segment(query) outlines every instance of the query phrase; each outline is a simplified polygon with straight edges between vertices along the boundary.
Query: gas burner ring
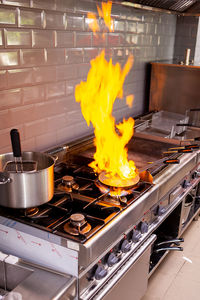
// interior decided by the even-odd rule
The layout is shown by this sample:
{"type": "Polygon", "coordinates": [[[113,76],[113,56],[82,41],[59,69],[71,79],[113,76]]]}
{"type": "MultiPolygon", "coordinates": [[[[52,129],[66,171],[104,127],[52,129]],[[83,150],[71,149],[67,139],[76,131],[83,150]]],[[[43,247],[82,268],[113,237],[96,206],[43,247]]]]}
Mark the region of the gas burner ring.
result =
{"type": "Polygon", "coordinates": [[[27,217],[32,217],[36,215],[39,211],[39,208],[38,207],[35,207],[31,208],[26,208],[24,212],[24,215],[27,217]]]}
{"type": "Polygon", "coordinates": [[[75,213],[74,215],[73,213],[70,217],[70,223],[75,226],[77,227],[81,227],[82,226],[86,223],[85,216],[83,214],[79,213],[75,213]]]}
{"type": "Polygon", "coordinates": [[[79,186],[75,181],[74,177],[69,175],[66,175],[62,177],[62,184],[67,191],[68,192],[72,192],[72,190],[78,190],[79,188],[79,186]]]}
{"type": "Polygon", "coordinates": [[[64,231],[72,235],[78,236],[79,235],[83,235],[87,233],[91,230],[91,226],[86,220],[84,215],[80,213],[75,213],[70,216],[70,221],[65,224],[64,227],[64,231]]]}
{"type": "Polygon", "coordinates": [[[63,183],[67,186],[70,186],[71,188],[72,184],[76,181],[74,181],[74,177],[72,176],[66,175],[62,177],[62,179],[63,183]]]}

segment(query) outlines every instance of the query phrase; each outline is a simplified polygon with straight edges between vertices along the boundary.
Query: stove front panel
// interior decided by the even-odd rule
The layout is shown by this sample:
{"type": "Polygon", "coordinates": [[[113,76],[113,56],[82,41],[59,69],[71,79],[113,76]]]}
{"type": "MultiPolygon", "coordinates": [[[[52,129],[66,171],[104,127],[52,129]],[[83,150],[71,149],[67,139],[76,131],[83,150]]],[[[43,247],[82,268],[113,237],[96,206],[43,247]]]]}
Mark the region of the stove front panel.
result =
{"type": "Polygon", "coordinates": [[[21,258],[26,261],[29,262],[46,267],[50,269],[58,271],[63,273],[72,275],[78,277],[78,252],[74,250],[63,247],[50,241],[45,240],[31,235],[23,232],[15,228],[16,223],[9,223],[12,224],[13,228],[4,225],[1,223],[8,223],[8,219],[0,217],[0,251],[5,252],[3,253],[14,255],[21,258]]]}

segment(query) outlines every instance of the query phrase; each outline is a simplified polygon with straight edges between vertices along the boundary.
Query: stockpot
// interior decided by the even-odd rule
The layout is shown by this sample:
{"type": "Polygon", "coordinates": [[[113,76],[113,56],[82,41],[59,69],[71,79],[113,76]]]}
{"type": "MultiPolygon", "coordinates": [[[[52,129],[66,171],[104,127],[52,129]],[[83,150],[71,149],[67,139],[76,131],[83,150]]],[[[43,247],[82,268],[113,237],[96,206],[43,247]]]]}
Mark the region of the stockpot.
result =
{"type": "Polygon", "coordinates": [[[10,161],[14,161],[13,153],[8,153],[0,155],[0,205],[7,207],[14,208],[28,208],[38,206],[43,204],[49,201],[53,197],[54,189],[54,166],[57,159],[45,153],[35,152],[22,152],[22,161],[37,161],[37,169],[31,172],[13,172],[4,171],[5,164],[10,161]]]}

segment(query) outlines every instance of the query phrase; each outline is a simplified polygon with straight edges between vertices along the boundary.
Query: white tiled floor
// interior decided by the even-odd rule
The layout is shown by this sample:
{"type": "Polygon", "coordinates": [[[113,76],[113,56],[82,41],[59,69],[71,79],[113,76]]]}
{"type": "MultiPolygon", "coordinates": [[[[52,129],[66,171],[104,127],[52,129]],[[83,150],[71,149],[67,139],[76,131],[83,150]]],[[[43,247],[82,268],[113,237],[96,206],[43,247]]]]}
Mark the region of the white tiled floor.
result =
{"type": "Polygon", "coordinates": [[[200,300],[200,217],[198,221],[193,221],[183,235],[185,241],[182,245],[184,249],[183,252],[170,252],[150,278],[147,291],[145,295],[141,300],[200,300]]]}

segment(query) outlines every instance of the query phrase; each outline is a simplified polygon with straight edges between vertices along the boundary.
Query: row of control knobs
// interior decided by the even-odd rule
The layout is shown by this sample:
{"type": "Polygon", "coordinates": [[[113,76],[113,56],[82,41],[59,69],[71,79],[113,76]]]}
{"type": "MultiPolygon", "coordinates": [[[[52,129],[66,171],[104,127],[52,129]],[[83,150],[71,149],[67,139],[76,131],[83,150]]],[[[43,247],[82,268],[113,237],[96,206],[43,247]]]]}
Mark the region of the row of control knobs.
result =
{"type": "MultiPolygon", "coordinates": [[[[149,226],[147,222],[143,221],[141,221],[138,225],[136,229],[134,229],[132,234],[131,239],[133,243],[137,243],[141,239],[142,235],[143,234],[148,232],[148,228],[149,226]]],[[[96,269],[94,276],[96,280],[99,280],[105,277],[106,276],[108,271],[107,270],[103,265],[99,264],[97,268],[96,269]]],[[[131,249],[131,245],[132,245],[131,241],[124,239],[122,243],[121,244],[119,253],[128,253],[131,249]]],[[[110,253],[107,259],[107,263],[108,267],[111,267],[118,263],[119,259],[118,255],[112,252],[113,253],[110,253]]],[[[163,215],[166,211],[166,208],[160,205],[158,205],[155,210],[154,213],[154,215],[159,216],[163,215]]]]}
{"type": "MultiPolygon", "coordinates": [[[[145,222],[140,222],[139,227],[138,229],[133,230],[132,237],[132,241],[133,243],[137,243],[140,239],[142,236],[142,234],[147,232],[148,230],[148,224],[145,222]]],[[[107,269],[102,265],[100,263],[96,269],[94,276],[96,280],[99,280],[103,278],[107,275],[108,272],[107,269]]],[[[112,252],[108,255],[107,262],[108,267],[111,267],[118,263],[119,259],[118,255],[112,252]]],[[[126,239],[125,238],[121,244],[119,253],[126,253],[130,251],[132,243],[126,239]]]]}

